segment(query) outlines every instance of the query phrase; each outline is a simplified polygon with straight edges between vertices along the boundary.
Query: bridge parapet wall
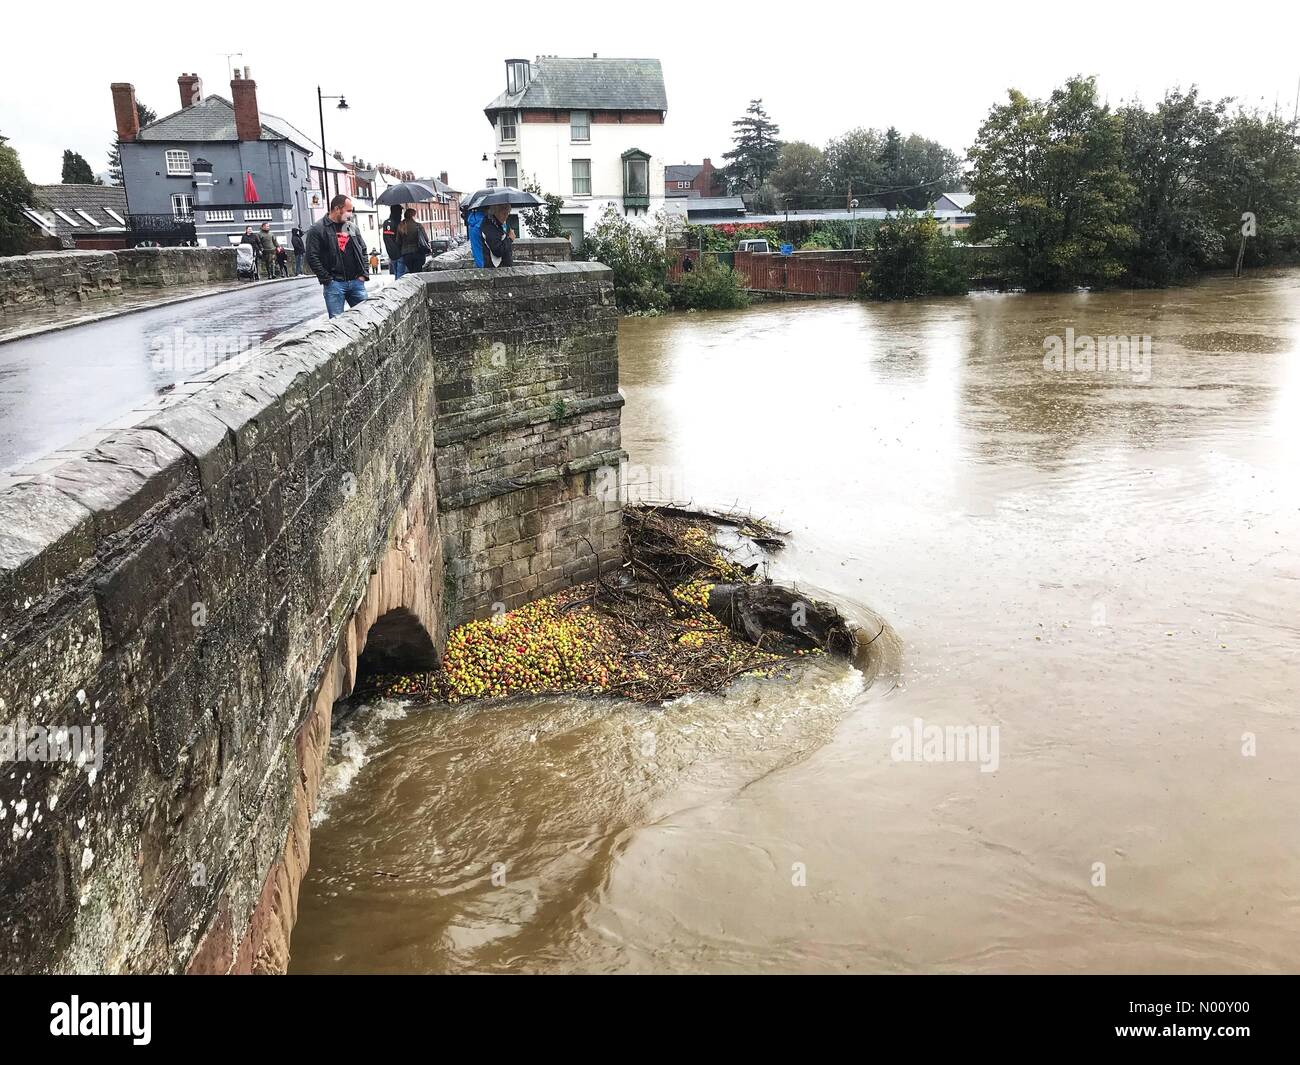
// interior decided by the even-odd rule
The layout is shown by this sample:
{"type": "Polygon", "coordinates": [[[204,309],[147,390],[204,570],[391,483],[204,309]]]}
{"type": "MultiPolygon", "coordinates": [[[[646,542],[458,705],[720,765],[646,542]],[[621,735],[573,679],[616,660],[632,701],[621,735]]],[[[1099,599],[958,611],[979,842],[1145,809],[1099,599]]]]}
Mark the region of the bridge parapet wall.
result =
{"type": "Polygon", "coordinates": [[[284,971],[335,702],[352,690],[362,652],[434,666],[450,622],[502,597],[519,603],[616,563],[618,431],[616,324],[609,273],[603,266],[567,265],[406,277],[339,318],[305,327],[212,372],[180,400],[27,482],[0,491],[0,896],[0,972],[284,971]]]}

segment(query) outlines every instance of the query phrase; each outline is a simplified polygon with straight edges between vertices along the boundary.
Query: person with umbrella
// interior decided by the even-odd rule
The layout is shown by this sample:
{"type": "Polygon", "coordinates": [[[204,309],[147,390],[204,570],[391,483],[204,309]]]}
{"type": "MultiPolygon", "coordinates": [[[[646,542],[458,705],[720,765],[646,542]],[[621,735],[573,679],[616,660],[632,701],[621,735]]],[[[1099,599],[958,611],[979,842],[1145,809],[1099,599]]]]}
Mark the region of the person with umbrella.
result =
{"type": "MultiPolygon", "coordinates": [[[[430,248],[429,240],[422,226],[416,218],[416,211],[412,208],[407,208],[403,221],[398,225],[397,235],[404,274],[418,271],[423,268],[430,248]]],[[[399,278],[402,274],[396,274],[399,278]]]]}
{"type": "Polygon", "coordinates": [[[513,241],[518,235],[507,228],[512,208],[507,202],[486,206],[480,234],[486,252],[484,267],[489,268],[507,267],[513,265],[513,241]]]}
{"type": "Polygon", "coordinates": [[[396,280],[405,273],[405,267],[401,260],[401,253],[400,242],[397,235],[397,231],[402,219],[402,213],[400,205],[391,205],[389,217],[384,223],[382,229],[382,239],[389,263],[390,271],[396,280]]]}
{"type": "Polygon", "coordinates": [[[476,264],[485,268],[493,268],[513,265],[513,241],[519,235],[508,230],[507,225],[513,207],[532,207],[545,206],[545,202],[534,194],[508,186],[482,189],[473,194],[465,206],[468,232],[476,264]]]}
{"type": "MultiPolygon", "coordinates": [[[[404,260],[404,249],[398,231],[402,222],[402,206],[406,204],[432,201],[438,198],[437,190],[425,183],[417,181],[405,181],[388,187],[377,199],[375,203],[391,207],[390,217],[383,230],[383,237],[395,280],[411,269],[404,260]]],[[[425,260],[421,258],[416,268],[422,267],[425,260]]]]}

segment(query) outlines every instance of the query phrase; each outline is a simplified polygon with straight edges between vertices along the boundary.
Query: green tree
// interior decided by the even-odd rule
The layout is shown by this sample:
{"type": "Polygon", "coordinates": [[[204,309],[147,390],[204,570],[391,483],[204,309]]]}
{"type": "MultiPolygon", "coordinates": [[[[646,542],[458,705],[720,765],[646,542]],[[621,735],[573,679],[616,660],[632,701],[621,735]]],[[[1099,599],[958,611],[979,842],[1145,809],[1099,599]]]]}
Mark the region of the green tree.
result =
{"type": "Polygon", "coordinates": [[[744,116],[732,122],[734,148],[723,155],[731,162],[723,171],[730,188],[736,191],[750,192],[758,189],[778,166],[780,155],[779,127],[773,122],[763,108],[761,99],[751,100],[744,116]]]}
{"type": "Polygon", "coordinates": [[[1125,172],[1135,189],[1132,223],[1137,235],[1128,255],[1128,281],[1138,286],[1163,285],[1190,277],[1222,258],[1224,236],[1217,230],[1213,200],[1213,162],[1219,151],[1225,105],[1201,103],[1195,86],[1187,93],[1171,89],[1153,112],[1136,103],[1120,109],[1125,172]]]}
{"type": "Polygon", "coordinates": [[[1277,116],[1238,109],[1227,118],[1208,165],[1208,211],[1221,243],[1219,266],[1232,267],[1240,259],[1245,266],[1294,261],[1300,254],[1300,143],[1295,126],[1277,116]],[[1245,214],[1249,214],[1254,235],[1242,241],[1245,214]]]}
{"type": "Polygon", "coordinates": [[[96,184],[100,183],[87,162],[80,154],[70,149],[65,149],[63,154],[62,173],[62,184],[96,184]]]}
{"type": "Polygon", "coordinates": [[[824,155],[828,196],[827,205],[839,208],[847,208],[850,199],[857,198],[864,204],[870,193],[864,190],[880,188],[884,183],[880,159],[884,141],[878,131],[857,127],[828,142],[824,155]]]}
{"type": "Polygon", "coordinates": [[[0,255],[13,255],[24,254],[28,250],[31,226],[22,214],[22,208],[33,202],[33,188],[26,175],[16,151],[8,145],[7,138],[0,134],[0,255]]]}
{"type": "Polygon", "coordinates": [[[521,187],[521,191],[527,191],[544,199],[546,206],[523,210],[521,214],[530,234],[536,237],[556,238],[569,236],[568,230],[562,224],[561,217],[564,201],[564,196],[544,193],[536,179],[530,178],[521,187]]]}
{"type": "MultiPolygon", "coordinates": [[[[108,162],[109,184],[115,186],[121,186],[123,182],[119,144],[115,136],[108,152],[108,162]]],[[[155,121],[157,117],[155,112],[146,105],[137,100],[136,107],[138,122],[141,128],[155,121]]]]}
{"type": "Polygon", "coordinates": [[[969,154],[973,167],[970,185],[976,196],[971,239],[1001,241],[1010,247],[1012,263],[1022,283],[1030,289],[1058,289],[1078,285],[1101,285],[1115,282],[1124,272],[1128,250],[1137,236],[1129,220],[1134,190],[1123,169],[1122,129],[1119,118],[1098,102],[1094,78],[1073,77],[1046,101],[1031,100],[1013,88],[1006,104],[992,107],[969,154]]]}
{"type": "Polygon", "coordinates": [[[781,145],[778,165],[771,175],[771,183],[779,190],[781,206],[794,210],[814,208],[823,205],[825,195],[826,161],[822,150],[805,141],[790,141],[781,145]]]}

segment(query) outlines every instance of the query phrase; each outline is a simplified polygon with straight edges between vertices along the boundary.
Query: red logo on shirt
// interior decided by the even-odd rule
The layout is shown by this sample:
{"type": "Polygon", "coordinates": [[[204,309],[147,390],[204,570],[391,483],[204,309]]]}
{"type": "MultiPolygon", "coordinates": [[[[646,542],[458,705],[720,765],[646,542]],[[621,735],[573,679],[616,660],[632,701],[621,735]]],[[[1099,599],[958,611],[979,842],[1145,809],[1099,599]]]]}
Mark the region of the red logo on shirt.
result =
{"type": "Polygon", "coordinates": [[[339,252],[342,253],[345,251],[350,239],[349,234],[342,230],[337,233],[337,239],[339,252]]]}

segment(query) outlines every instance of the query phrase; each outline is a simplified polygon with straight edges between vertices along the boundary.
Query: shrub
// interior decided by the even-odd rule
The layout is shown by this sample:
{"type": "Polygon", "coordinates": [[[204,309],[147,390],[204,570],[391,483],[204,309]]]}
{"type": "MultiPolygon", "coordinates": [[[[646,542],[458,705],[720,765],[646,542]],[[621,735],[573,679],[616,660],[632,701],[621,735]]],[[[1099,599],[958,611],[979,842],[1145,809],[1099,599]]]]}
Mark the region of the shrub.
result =
{"type": "Polygon", "coordinates": [[[874,258],[864,286],[866,294],[875,299],[890,300],[929,295],[952,295],[965,293],[968,287],[963,262],[951,238],[945,235],[932,215],[918,216],[910,211],[903,211],[881,223],[873,233],[874,258]]]}
{"type": "Polygon", "coordinates": [[[663,310],[670,303],[665,287],[667,267],[662,226],[647,227],[633,223],[618,213],[611,203],[594,229],[584,239],[584,254],[587,259],[605,264],[612,270],[616,301],[620,310],[626,313],[663,310]]]}
{"type": "Polygon", "coordinates": [[[685,273],[673,293],[673,305],[682,309],[734,309],[748,306],[749,300],[735,272],[711,256],[700,257],[691,273],[685,273]]]}

